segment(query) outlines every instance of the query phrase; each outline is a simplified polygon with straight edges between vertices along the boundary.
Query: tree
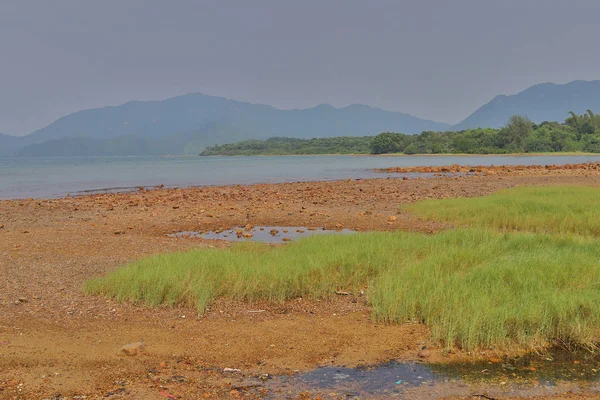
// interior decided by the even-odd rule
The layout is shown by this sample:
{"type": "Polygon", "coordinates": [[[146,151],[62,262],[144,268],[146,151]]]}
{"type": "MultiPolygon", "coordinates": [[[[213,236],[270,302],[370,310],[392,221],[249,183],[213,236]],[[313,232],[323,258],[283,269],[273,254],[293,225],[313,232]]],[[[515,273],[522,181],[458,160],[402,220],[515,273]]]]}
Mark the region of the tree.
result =
{"type": "Polygon", "coordinates": [[[578,115],[572,111],[570,113],[571,116],[565,120],[565,123],[575,128],[579,134],[579,138],[596,133],[596,131],[600,130],[600,115],[595,115],[592,111],[588,109],[583,115],[578,115]]]}
{"type": "Polygon", "coordinates": [[[577,129],[579,128],[580,121],[580,117],[573,111],[569,111],[570,117],[565,120],[565,123],[577,129]]]}
{"type": "Polygon", "coordinates": [[[509,120],[507,124],[503,129],[503,139],[502,137],[504,147],[511,149],[517,150],[521,152],[525,152],[525,144],[526,140],[533,130],[533,123],[526,117],[517,115],[513,115],[509,120]]]}
{"type": "Polygon", "coordinates": [[[376,135],[372,141],[370,147],[372,154],[379,154],[394,153],[402,151],[400,134],[387,132],[376,135]]]}
{"type": "Polygon", "coordinates": [[[413,143],[411,144],[405,148],[404,153],[409,155],[414,154],[418,154],[419,152],[420,154],[419,149],[415,143],[413,143]]]}

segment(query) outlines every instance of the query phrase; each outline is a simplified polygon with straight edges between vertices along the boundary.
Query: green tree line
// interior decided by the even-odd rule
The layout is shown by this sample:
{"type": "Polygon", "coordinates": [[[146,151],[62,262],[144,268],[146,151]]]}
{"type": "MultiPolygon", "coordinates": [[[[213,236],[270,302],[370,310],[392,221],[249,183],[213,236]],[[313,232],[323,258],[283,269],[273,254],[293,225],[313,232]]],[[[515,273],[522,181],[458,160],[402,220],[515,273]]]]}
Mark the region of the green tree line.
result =
{"type": "Polygon", "coordinates": [[[521,153],[550,152],[575,152],[579,151],[600,153],[600,116],[589,111],[583,115],[572,114],[564,123],[552,122],[533,123],[525,117],[516,115],[510,118],[506,125],[500,129],[486,128],[471,129],[455,132],[424,132],[418,135],[407,135],[388,132],[379,134],[373,138],[370,148],[372,154],[400,153],[411,154],[455,154],[459,153],[474,154],[498,154],[521,153]]]}
{"type": "Polygon", "coordinates": [[[301,139],[277,137],[264,140],[251,140],[209,147],[199,155],[244,155],[329,154],[388,154],[393,153],[416,154],[497,154],[554,152],[582,152],[600,153],[600,116],[589,110],[581,115],[571,112],[565,123],[553,122],[543,122],[537,125],[523,116],[513,115],[504,127],[498,129],[490,128],[480,128],[457,131],[434,132],[426,131],[416,135],[409,135],[400,133],[386,132],[374,136],[301,139]]]}
{"type": "Polygon", "coordinates": [[[207,148],[200,154],[201,156],[218,155],[298,155],[321,154],[367,154],[371,151],[370,147],[373,137],[370,136],[366,137],[339,137],[325,138],[303,139],[279,137],[270,138],[266,140],[249,140],[228,144],[212,146],[207,148]]]}

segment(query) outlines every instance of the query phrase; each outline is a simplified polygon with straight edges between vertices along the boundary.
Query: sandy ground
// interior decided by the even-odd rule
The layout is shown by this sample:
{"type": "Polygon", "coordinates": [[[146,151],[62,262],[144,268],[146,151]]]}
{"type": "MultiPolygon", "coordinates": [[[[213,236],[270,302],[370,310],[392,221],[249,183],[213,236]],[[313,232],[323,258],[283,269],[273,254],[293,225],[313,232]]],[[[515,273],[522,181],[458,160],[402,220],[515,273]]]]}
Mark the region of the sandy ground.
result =
{"type": "MultiPolygon", "coordinates": [[[[175,398],[280,397],[257,385],[244,384],[249,379],[306,370],[325,365],[346,366],[369,365],[391,360],[420,360],[418,353],[424,344],[432,351],[427,361],[451,361],[473,357],[495,357],[503,354],[464,354],[457,350],[450,354],[430,343],[428,330],[419,324],[389,325],[373,323],[363,297],[341,296],[330,301],[312,302],[300,298],[281,305],[216,302],[205,316],[198,316],[194,309],[152,309],[81,294],[84,280],[108,272],[131,260],[157,253],[180,251],[192,248],[227,246],[224,242],[165,236],[176,231],[223,229],[245,224],[386,230],[404,229],[431,233],[444,228],[398,211],[398,206],[421,199],[477,196],[519,185],[576,184],[600,186],[600,172],[594,169],[536,171],[465,177],[441,177],[430,179],[383,179],[156,190],[49,200],[13,200],[0,202],[0,399],[110,398],[158,399],[175,398]],[[146,343],[144,353],[133,357],[117,354],[122,345],[139,341],[146,343]],[[223,372],[224,368],[241,369],[240,374],[223,372]]],[[[596,398],[579,393],[556,398],[596,398]]],[[[330,398],[343,398],[343,394],[331,393],[330,398]]]]}

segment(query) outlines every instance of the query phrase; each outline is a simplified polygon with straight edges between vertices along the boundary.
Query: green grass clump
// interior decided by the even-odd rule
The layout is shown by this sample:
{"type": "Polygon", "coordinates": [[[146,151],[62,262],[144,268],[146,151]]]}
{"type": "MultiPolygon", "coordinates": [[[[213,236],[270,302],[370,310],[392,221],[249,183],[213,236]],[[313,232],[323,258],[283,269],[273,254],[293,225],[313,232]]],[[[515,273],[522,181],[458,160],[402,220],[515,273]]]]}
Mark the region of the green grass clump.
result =
{"type": "Polygon", "coordinates": [[[87,281],[85,291],[90,294],[103,294],[120,300],[153,305],[172,305],[195,306],[200,313],[216,298],[252,301],[264,300],[278,302],[298,297],[327,298],[337,290],[356,291],[367,288],[367,298],[377,319],[395,322],[417,320],[431,327],[433,339],[449,345],[456,344],[466,349],[499,345],[542,346],[555,341],[594,346],[600,325],[600,240],[592,238],[557,236],[526,233],[507,233],[478,229],[458,229],[433,235],[399,232],[311,237],[279,247],[248,243],[235,245],[228,249],[208,249],[150,257],[120,268],[104,277],[87,281]]]}
{"type": "Polygon", "coordinates": [[[548,186],[544,187],[521,187],[503,190],[489,196],[473,198],[462,198],[421,201],[406,207],[406,209],[430,220],[442,221],[464,226],[547,233],[564,233],[594,236],[600,236],[600,188],[577,186],[548,186]]]}

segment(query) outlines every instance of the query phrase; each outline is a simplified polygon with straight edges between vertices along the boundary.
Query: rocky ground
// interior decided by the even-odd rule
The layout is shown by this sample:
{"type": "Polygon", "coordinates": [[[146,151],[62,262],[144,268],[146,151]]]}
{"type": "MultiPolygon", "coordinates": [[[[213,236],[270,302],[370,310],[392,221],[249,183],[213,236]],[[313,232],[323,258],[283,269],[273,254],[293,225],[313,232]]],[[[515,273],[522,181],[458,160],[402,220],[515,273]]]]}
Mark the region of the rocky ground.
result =
{"type": "MultiPolygon", "coordinates": [[[[428,342],[428,330],[419,324],[391,325],[373,323],[363,297],[345,296],[318,302],[296,299],[284,304],[244,304],[219,301],[202,317],[192,309],[145,308],[81,294],[84,280],[107,272],[129,261],[155,253],[180,251],[192,248],[228,246],[225,242],[166,237],[173,232],[231,228],[248,224],[259,225],[349,228],[360,230],[409,230],[432,233],[445,227],[425,222],[399,210],[398,206],[423,199],[478,196],[519,185],[578,184],[600,186],[600,169],[587,168],[523,169],[518,174],[511,172],[425,179],[383,179],[155,190],[47,200],[35,199],[0,201],[0,398],[12,399],[65,398],[132,398],[149,399],[284,396],[268,384],[272,377],[311,369],[321,365],[352,366],[374,364],[394,359],[405,360],[451,361],[468,358],[499,357],[503,354],[464,354],[459,351],[447,352],[428,342]],[[125,355],[121,346],[142,341],[143,345],[129,350],[135,355],[125,355]]],[[[594,398],[590,395],[571,394],[561,398],[594,398]]],[[[328,398],[343,398],[345,393],[325,393],[328,398]]],[[[315,393],[304,393],[291,398],[313,398],[315,393]]]]}

